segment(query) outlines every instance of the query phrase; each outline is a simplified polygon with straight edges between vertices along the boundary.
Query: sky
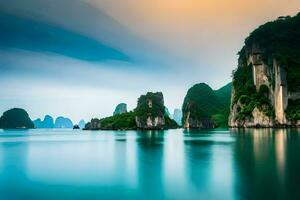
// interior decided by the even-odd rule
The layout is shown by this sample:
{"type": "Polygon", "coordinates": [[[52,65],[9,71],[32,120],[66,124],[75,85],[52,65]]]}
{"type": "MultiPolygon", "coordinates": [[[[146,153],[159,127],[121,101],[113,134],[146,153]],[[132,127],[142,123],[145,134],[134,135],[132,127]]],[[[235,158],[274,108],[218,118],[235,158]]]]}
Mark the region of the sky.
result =
{"type": "Polygon", "coordinates": [[[54,117],[63,116],[71,118],[75,123],[82,119],[87,121],[94,117],[100,118],[112,115],[116,105],[122,102],[127,103],[129,110],[134,109],[139,96],[149,91],[163,91],[165,104],[172,113],[175,108],[180,108],[188,88],[197,83],[204,82],[210,85],[214,89],[218,89],[231,81],[231,72],[237,67],[237,53],[242,47],[245,38],[258,26],[281,16],[294,15],[300,12],[300,0],[121,0],[0,0],[0,113],[15,107],[20,107],[26,109],[32,119],[43,118],[47,113],[54,117]]]}

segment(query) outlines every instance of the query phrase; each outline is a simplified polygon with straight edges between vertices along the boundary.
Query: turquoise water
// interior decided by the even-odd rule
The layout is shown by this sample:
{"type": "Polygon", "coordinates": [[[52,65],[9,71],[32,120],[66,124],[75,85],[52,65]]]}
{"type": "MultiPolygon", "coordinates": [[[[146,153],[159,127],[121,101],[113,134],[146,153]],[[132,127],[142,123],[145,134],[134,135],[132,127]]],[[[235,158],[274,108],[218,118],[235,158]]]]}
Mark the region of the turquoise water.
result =
{"type": "Polygon", "coordinates": [[[180,129],[176,130],[144,132],[132,131],[106,131],[54,130],[0,131],[0,200],[13,199],[40,199],[44,200],[55,199],[200,199],[300,199],[300,130],[265,129],[253,130],[239,130],[186,131],[180,129]]]}

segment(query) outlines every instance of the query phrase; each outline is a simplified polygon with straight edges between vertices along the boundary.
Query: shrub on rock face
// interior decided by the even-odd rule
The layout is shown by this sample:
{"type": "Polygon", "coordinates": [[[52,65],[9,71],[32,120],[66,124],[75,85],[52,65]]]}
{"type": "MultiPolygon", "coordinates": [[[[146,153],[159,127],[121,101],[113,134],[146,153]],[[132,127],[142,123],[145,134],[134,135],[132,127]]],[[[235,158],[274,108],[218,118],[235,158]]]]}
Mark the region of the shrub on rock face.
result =
{"type": "Polygon", "coordinates": [[[23,128],[30,129],[34,128],[34,125],[27,112],[23,109],[18,108],[14,108],[5,112],[4,112],[0,119],[0,128],[5,129],[16,129],[23,128]]]}

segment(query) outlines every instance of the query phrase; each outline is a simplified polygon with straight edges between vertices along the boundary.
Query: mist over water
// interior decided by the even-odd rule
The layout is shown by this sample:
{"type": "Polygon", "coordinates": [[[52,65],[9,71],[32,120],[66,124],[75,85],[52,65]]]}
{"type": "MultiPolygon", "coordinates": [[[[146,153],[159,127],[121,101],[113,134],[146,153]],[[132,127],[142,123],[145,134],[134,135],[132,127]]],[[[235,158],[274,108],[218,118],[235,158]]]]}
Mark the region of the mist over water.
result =
{"type": "Polygon", "coordinates": [[[0,130],[0,199],[124,199],[254,199],[299,199],[300,192],[297,188],[300,181],[299,171],[300,130],[263,129],[187,131],[179,129],[166,131],[97,131],[47,130],[9,131],[0,130]]]}

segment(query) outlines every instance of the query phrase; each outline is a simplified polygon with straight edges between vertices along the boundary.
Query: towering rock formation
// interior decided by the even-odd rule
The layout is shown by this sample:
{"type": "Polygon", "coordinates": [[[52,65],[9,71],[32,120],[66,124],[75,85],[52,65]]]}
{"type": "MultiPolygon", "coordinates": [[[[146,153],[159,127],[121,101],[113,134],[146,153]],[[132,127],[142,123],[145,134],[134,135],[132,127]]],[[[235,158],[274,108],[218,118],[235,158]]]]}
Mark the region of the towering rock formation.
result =
{"type": "Polygon", "coordinates": [[[117,105],[114,112],[113,111],[113,116],[125,113],[127,112],[127,104],[123,103],[121,103],[117,105]]]}
{"type": "Polygon", "coordinates": [[[246,39],[245,44],[239,54],[239,64],[237,69],[233,75],[233,86],[231,111],[229,119],[229,126],[234,127],[263,127],[286,126],[300,126],[300,120],[300,61],[299,43],[300,31],[300,14],[295,17],[280,18],[276,21],[263,25],[256,30],[246,39]]]}
{"type": "Polygon", "coordinates": [[[163,128],[165,124],[165,109],[163,96],[164,95],[160,92],[155,93],[149,92],[145,95],[141,95],[139,99],[138,98],[138,102],[136,110],[137,115],[136,116],[136,123],[138,128],[145,129],[163,129],[163,128]]]}
{"type": "Polygon", "coordinates": [[[186,94],[182,108],[183,116],[182,120],[184,128],[209,128],[222,127],[227,126],[228,117],[229,113],[229,109],[231,88],[231,84],[228,84],[220,89],[215,91],[206,84],[204,83],[199,83],[190,88],[186,94]]]}

